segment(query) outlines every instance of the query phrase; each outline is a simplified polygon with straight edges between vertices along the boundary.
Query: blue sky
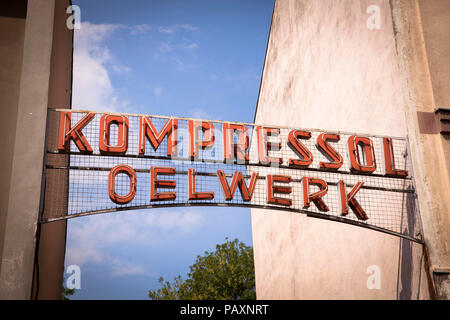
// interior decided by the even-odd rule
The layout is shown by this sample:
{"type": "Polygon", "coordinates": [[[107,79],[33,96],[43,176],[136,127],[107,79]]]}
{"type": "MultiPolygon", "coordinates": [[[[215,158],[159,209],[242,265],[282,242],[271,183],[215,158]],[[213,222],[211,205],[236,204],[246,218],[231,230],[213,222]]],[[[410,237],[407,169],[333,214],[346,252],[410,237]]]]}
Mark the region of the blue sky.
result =
{"type": "MultiPolygon", "coordinates": [[[[247,122],[253,121],[273,5],[273,0],[232,0],[134,1],[73,0],[81,9],[81,30],[75,30],[73,108],[105,111],[176,116],[247,122]]],[[[184,278],[197,257],[227,238],[238,238],[248,245],[252,245],[250,210],[243,208],[187,207],[118,212],[69,220],[66,253],[66,265],[77,264],[81,269],[81,289],[76,291],[72,299],[148,299],[147,290],[159,288],[157,279],[161,276],[170,281],[180,273],[184,278]]]]}

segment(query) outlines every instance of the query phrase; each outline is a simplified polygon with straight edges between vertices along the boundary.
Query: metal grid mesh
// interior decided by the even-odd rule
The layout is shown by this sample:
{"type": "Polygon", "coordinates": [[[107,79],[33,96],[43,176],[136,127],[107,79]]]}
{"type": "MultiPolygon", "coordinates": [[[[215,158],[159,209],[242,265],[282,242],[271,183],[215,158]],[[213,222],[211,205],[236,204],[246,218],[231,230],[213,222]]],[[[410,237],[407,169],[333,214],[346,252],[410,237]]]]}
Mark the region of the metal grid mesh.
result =
{"type": "MultiPolygon", "coordinates": [[[[145,138],[145,155],[138,155],[139,137],[139,115],[129,115],[128,149],[123,156],[102,155],[99,151],[100,114],[96,114],[92,121],[81,130],[94,151],[91,155],[81,154],[73,141],[70,142],[69,191],[67,216],[61,218],[73,217],[85,214],[145,207],[193,205],[226,205],[260,207],[295,211],[330,218],[341,221],[384,230],[417,238],[418,234],[417,213],[414,190],[411,177],[403,178],[390,178],[384,176],[385,169],[382,137],[370,136],[374,146],[377,169],[370,175],[356,175],[351,173],[347,141],[350,134],[340,133],[341,138],[339,142],[331,142],[332,146],[343,156],[344,163],[337,172],[319,171],[319,162],[330,161],[317,149],[316,142],[320,131],[311,131],[311,138],[300,140],[313,153],[314,161],[308,169],[295,169],[288,166],[289,159],[298,159],[297,155],[287,144],[290,128],[280,128],[280,135],[268,137],[269,141],[283,143],[279,151],[270,151],[268,156],[284,158],[281,166],[263,166],[258,164],[258,147],[255,126],[247,124],[250,145],[248,149],[249,159],[248,163],[224,163],[222,122],[210,121],[214,126],[215,142],[213,147],[199,151],[199,159],[193,160],[188,158],[188,119],[178,119],[178,156],[171,158],[167,157],[167,137],[163,141],[156,151],[145,138]],[[136,172],[137,178],[136,194],[131,202],[121,205],[115,203],[108,197],[108,176],[111,168],[120,164],[130,165],[136,172]],[[238,187],[232,201],[227,201],[217,175],[217,170],[224,170],[229,184],[235,171],[242,171],[248,186],[252,172],[257,172],[259,176],[251,202],[244,202],[238,187]],[[176,200],[154,202],[150,201],[150,167],[176,167],[176,174],[172,176],[158,175],[158,179],[172,180],[176,181],[176,190],[158,189],[159,192],[176,191],[176,200]],[[328,182],[328,193],[322,198],[330,210],[324,213],[319,211],[313,202],[307,210],[303,207],[301,184],[302,177],[320,178],[328,182]],[[364,186],[357,194],[356,199],[369,217],[366,221],[359,220],[351,209],[346,217],[340,214],[339,194],[337,185],[339,180],[344,180],[348,193],[357,182],[364,182],[364,186]],[[270,174],[292,176],[292,193],[288,195],[276,194],[277,197],[289,197],[292,201],[292,205],[287,207],[268,203],[268,194],[266,176],[270,174]],[[214,200],[188,200],[188,178],[187,173],[189,168],[195,168],[196,192],[214,192],[214,200]]],[[[407,139],[392,138],[396,168],[411,171],[407,150],[407,139]]],[[[122,173],[116,176],[116,194],[123,195],[128,193],[130,180],[128,176],[122,173]]],[[[167,118],[148,116],[158,132],[165,125],[167,118]]],[[[118,140],[118,130],[116,125],[111,125],[110,144],[115,145],[118,140]]],[[[72,126],[80,120],[86,113],[72,111],[72,126]]],[[[61,153],[56,150],[48,150],[51,154],[61,153]]],[[[202,130],[198,130],[199,138],[203,138],[202,130]]],[[[311,185],[311,193],[319,188],[311,185]]],[[[237,135],[229,137],[237,142],[237,135]]]]}

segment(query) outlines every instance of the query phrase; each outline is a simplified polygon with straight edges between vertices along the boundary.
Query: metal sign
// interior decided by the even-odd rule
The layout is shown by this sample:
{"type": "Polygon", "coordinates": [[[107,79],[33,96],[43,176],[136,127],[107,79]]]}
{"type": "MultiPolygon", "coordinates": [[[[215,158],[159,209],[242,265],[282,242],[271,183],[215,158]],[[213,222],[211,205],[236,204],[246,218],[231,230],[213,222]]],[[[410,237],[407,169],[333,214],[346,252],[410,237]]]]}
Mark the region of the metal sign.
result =
{"type": "MultiPolygon", "coordinates": [[[[177,206],[238,206],[286,210],[357,225],[420,241],[420,224],[411,170],[407,139],[401,138],[261,125],[257,124],[129,114],[120,114],[54,109],[52,119],[58,122],[58,132],[47,151],[48,157],[69,156],[70,160],[66,166],[47,164],[47,174],[57,174],[58,170],[64,170],[68,176],[68,192],[67,207],[56,207],[40,218],[43,223],[82,216],[121,210],[177,206]]],[[[53,189],[59,190],[53,183],[53,189]]]]}

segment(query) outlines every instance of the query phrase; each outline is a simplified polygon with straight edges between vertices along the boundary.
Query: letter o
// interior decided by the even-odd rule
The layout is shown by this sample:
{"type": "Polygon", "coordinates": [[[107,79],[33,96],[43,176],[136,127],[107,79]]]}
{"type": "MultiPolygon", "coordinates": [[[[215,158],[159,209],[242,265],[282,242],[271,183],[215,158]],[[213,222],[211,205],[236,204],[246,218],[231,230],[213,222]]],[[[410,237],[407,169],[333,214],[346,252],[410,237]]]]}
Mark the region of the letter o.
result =
{"type": "Polygon", "coordinates": [[[350,136],[348,139],[348,146],[350,162],[351,166],[351,170],[358,173],[371,173],[375,171],[377,167],[376,164],[376,159],[373,144],[371,140],[366,137],[350,136]],[[358,146],[359,144],[363,148],[363,152],[360,152],[358,146]],[[365,161],[362,159],[365,158],[365,161]]]}
{"type": "Polygon", "coordinates": [[[108,189],[109,196],[111,200],[117,204],[126,204],[133,200],[135,196],[136,192],[136,186],[137,182],[136,171],[131,167],[127,165],[117,165],[111,169],[109,174],[108,189]],[[115,179],[117,174],[124,173],[128,175],[130,179],[130,189],[128,194],[124,196],[118,195],[115,191],[115,179]]]}

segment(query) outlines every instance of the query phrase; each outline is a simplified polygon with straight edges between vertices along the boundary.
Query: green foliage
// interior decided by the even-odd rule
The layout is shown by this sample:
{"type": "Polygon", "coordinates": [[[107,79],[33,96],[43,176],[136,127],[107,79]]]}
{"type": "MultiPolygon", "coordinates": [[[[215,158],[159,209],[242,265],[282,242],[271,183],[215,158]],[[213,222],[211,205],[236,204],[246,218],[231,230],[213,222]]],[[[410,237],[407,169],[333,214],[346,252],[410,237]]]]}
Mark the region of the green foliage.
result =
{"type": "Polygon", "coordinates": [[[154,300],[169,300],[173,299],[200,300],[229,300],[246,299],[244,300],[256,299],[254,270],[253,249],[236,239],[230,242],[227,238],[225,243],[216,245],[216,250],[213,252],[206,251],[204,256],[197,256],[196,262],[190,267],[190,271],[187,278],[184,282],[180,275],[175,277],[172,284],[161,277],[159,281],[161,288],[154,291],[149,289],[149,297],[154,300]]]}
{"type": "Polygon", "coordinates": [[[67,287],[63,286],[62,299],[65,300],[70,300],[69,297],[70,296],[74,294],[75,289],[68,289],[67,287]]]}
{"type": "Polygon", "coordinates": [[[162,287],[156,291],[149,290],[149,297],[154,300],[179,300],[184,299],[188,294],[188,289],[186,283],[182,279],[180,275],[174,278],[173,284],[167,281],[165,283],[163,277],[160,277],[158,281],[162,287]]]}

